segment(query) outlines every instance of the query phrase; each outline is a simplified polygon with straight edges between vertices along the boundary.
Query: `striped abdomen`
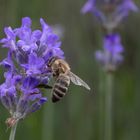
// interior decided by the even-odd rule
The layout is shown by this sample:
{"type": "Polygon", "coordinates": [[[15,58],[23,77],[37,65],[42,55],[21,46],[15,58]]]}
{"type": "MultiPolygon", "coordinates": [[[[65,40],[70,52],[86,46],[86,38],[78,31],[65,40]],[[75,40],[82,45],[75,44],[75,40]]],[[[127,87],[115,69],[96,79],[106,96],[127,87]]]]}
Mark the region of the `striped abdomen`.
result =
{"type": "Polygon", "coordinates": [[[52,90],[52,102],[54,102],[54,103],[60,100],[66,93],[68,89],[70,82],[70,77],[64,74],[61,74],[57,79],[52,90]]]}

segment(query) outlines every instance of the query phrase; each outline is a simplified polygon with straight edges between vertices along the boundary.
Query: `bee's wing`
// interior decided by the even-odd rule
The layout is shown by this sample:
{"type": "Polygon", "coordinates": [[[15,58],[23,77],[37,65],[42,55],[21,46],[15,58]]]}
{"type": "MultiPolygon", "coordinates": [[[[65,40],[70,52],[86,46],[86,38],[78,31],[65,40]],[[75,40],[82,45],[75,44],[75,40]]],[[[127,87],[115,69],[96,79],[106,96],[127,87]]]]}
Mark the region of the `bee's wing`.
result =
{"type": "Polygon", "coordinates": [[[90,87],[80,78],[76,75],[70,71],[69,72],[70,80],[76,85],[82,86],[89,90],[90,90],[90,87]]]}

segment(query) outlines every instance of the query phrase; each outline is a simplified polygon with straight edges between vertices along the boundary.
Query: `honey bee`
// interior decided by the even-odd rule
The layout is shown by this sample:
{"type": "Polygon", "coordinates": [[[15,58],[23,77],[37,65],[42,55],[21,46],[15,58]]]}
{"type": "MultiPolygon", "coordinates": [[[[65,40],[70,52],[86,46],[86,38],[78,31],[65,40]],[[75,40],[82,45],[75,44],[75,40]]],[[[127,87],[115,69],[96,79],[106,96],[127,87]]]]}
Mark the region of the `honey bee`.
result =
{"type": "Polygon", "coordinates": [[[71,72],[69,64],[64,60],[57,57],[52,57],[48,62],[47,66],[51,69],[54,79],[55,77],[55,82],[53,87],[52,88],[52,102],[54,102],[54,103],[58,101],[67,93],[69,85],[70,85],[70,81],[76,85],[85,87],[86,89],[90,90],[90,87],[81,79],[76,75],[75,74],[71,72]]]}

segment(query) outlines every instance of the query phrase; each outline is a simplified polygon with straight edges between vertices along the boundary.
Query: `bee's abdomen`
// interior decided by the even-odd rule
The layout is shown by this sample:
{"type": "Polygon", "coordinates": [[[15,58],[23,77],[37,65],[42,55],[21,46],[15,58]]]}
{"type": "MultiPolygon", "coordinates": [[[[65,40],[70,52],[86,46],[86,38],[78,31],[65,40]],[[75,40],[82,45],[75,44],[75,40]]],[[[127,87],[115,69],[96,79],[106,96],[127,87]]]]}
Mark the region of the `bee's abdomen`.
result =
{"type": "Polygon", "coordinates": [[[70,80],[69,76],[64,75],[60,75],[56,81],[56,83],[54,85],[53,89],[52,93],[53,91],[52,96],[52,102],[56,102],[60,100],[66,93],[68,89],[69,83],[70,85],[70,80]]]}

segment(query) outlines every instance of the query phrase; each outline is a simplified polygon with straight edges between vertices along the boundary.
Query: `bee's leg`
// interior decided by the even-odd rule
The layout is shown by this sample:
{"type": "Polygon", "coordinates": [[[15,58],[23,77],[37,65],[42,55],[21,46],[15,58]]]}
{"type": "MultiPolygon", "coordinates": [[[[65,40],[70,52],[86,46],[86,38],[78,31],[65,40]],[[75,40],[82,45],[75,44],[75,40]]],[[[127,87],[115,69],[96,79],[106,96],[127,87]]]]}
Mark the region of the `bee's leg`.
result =
{"type": "Polygon", "coordinates": [[[52,89],[52,86],[45,84],[40,84],[36,87],[39,88],[41,88],[52,89]]]}

